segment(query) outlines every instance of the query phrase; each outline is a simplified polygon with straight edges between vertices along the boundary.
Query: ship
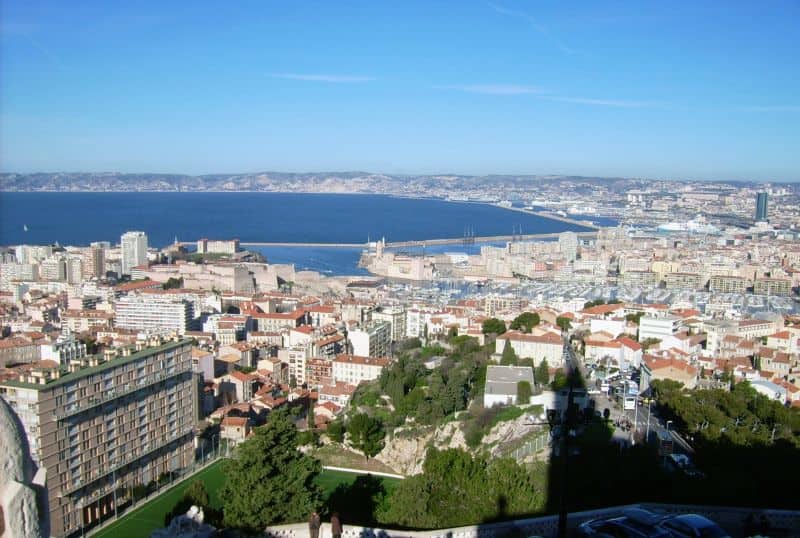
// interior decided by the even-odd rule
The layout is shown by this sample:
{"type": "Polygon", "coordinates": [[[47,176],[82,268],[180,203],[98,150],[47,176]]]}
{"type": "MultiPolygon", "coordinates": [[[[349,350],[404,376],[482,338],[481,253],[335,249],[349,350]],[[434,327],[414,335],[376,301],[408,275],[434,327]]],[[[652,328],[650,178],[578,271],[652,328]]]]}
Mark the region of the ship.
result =
{"type": "Polygon", "coordinates": [[[707,234],[716,234],[720,233],[720,229],[710,224],[702,217],[695,218],[686,222],[672,222],[660,225],[656,228],[659,232],[674,233],[707,234]]]}

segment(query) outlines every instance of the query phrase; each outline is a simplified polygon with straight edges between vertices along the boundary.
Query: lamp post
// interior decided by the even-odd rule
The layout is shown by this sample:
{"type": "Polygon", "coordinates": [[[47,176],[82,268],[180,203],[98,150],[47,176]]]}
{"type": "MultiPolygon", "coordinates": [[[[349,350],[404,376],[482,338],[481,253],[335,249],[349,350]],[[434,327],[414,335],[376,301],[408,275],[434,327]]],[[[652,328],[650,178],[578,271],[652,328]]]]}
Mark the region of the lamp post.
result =
{"type": "Polygon", "coordinates": [[[652,399],[648,399],[648,415],[646,433],[645,442],[646,444],[649,439],[649,433],[651,418],[651,411],[652,399]]]}

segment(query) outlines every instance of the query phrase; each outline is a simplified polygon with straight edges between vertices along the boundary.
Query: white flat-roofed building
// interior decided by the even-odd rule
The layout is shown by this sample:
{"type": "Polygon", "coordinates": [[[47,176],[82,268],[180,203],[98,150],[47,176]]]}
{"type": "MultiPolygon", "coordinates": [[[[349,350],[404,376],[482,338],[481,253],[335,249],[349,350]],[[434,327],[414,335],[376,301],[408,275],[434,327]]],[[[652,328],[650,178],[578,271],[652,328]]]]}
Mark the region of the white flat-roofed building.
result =
{"type": "Polygon", "coordinates": [[[168,333],[175,332],[182,335],[187,330],[191,329],[191,324],[194,317],[192,305],[189,301],[159,296],[136,296],[130,295],[118,299],[115,305],[115,326],[118,328],[139,330],[147,332],[160,333],[168,333]]]}
{"type": "Polygon", "coordinates": [[[484,407],[491,407],[495,405],[513,405],[517,403],[517,397],[518,383],[522,381],[528,382],[532,388],[534,384],[533,368],[526,367],[489,365],[487,368],[483,403],[484,407]]]}
{"type": "Polygon", "coordinates": [[[675,316],[656,317],[648,316],[644,316],[640,318],[639,329],[639,340],[640,342],[649,338],[655,338],[661,340],[676,333],[680,325],[681,319],[675,316]]]}

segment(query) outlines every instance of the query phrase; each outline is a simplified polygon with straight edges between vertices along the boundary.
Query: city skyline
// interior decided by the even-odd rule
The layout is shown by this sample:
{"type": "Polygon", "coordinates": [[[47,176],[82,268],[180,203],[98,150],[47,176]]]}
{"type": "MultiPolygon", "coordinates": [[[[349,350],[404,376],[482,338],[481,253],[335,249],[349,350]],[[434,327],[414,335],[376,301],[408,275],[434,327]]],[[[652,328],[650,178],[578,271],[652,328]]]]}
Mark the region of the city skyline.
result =
{"type": "Polygon", "coordinates": [[[791,3],[652,6],[646,13],[636,6],[587,3],[571,8],[510,2],[334,6],[322,3],[231,7],[223,11],[199,3],[188,13],[150,3],[131,8],[90,3],[78,8],[49,3],[5,6],[2,30],[2,166],[4,171],[69,170],[208,174],[226,170],[373,170],[386,173],[538,174],[726,180],[797,181],[800,177],[800,158],[790,150],[799,142],[793,119],[800,111],[792,21],[797,20],[797,6],[791,3]]]}

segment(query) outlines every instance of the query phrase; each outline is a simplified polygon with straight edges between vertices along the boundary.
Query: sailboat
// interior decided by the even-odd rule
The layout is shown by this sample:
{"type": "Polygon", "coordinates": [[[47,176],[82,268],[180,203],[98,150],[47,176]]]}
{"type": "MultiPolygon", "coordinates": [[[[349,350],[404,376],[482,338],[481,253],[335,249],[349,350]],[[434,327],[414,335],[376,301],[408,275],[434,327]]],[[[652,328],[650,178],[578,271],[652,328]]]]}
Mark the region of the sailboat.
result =
{"type": "Polygon", "coordinates": [[[26,224],[23,224],[23,231],[27,232],[28,230],[28,228],[26,224]]]}

